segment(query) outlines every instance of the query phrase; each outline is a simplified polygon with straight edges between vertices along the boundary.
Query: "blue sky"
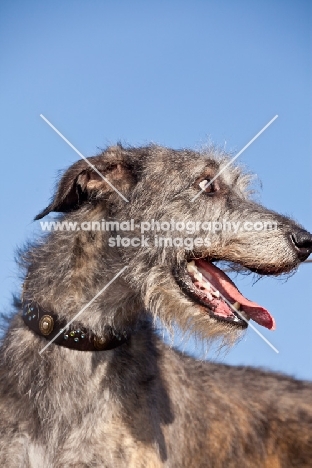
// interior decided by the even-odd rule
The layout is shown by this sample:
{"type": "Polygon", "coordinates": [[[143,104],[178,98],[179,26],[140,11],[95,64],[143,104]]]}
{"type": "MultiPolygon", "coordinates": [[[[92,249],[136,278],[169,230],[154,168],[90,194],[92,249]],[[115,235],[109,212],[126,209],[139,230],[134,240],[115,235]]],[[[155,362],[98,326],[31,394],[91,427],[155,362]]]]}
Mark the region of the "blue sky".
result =
{"type": "MultiPolygon", "coordinates": [[[[94,155],[99,149],[119,141],[135,145],[153,142],[176,148],[187,147],[194,148],[211,141],[233,152],[238,151],[275,115],[280,115],[267,131],[241,155],[240,161],[259,176],[263,186],[259,196],[262,203],[270,208],[293,217],[311,232],[311,123],[312,3],[304,0],[168,1],[161,0],[139,1],[13,1],[3,0],[0,5],[1,81],[1,161],[2,175],[1,192],[0,307],[4,312],[10,309],[11,294],[21,288],[13,258],[15,249],[38,232],[32,218],[48,203],[58,170],[67,167],[79,157],[48,126],[38,115],[43,114],[86,156],[94,155]]],[[[312,264],[304,264],[287,282],[272,278],[265,278],[253,285],[251,277],[235,280],[245,295],[267,307],[278,322],[276,332],[260,330],[281,352],[277,355],[251,330],[227,355],[209,355],[228,363],[260,366],[285,372],[301,378],[312,378],[312,339],[311,288],[312,264]]],[[[195,352],[191,342],[187,350],[195,352]]]]}

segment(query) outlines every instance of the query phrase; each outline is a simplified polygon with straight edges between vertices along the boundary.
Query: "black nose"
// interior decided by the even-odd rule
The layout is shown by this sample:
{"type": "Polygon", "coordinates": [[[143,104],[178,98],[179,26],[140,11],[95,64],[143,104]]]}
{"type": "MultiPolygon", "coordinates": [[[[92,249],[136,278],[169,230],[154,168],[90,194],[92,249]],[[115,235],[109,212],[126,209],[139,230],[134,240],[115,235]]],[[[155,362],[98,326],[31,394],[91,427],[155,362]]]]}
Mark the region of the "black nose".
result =
{"type": "Polygon", "coordinates": [[[306,260],[312,251],[312,234],[304,230],[298,230],[298,231],[291,233],[291,240],[296,249],[298,256],[298,258],[302,261],[306,260]]]}

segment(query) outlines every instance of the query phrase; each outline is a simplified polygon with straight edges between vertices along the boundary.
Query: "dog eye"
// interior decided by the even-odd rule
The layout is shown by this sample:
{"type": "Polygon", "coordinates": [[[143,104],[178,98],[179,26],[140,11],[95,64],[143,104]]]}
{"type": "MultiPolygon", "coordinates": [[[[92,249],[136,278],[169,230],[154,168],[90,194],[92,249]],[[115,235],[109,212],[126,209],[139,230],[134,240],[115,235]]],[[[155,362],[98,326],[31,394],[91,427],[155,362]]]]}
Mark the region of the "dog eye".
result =
{"type": "Polygon", "coordinates": [[[204,191],[207,193],[215,193],[218,189],[218,188],[214,182],[211,183],[211,179],[204,179],[199,183],[199,187],[204,191]]]}

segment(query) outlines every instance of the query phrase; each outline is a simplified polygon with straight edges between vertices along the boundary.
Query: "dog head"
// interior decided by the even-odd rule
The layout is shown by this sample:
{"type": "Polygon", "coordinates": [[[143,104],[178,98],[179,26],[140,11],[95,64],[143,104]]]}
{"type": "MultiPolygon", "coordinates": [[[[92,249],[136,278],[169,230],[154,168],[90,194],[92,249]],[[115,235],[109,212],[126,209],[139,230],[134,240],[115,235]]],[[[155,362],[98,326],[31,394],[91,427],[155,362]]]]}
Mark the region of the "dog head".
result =
{"type": "MultiPolygon", "coordinates": [[[[125,302],[125,290],[137,308],[148,310],[169,325],[176,321],[184,331],[192,329],[206,337],[230,335],[246,327],[250,319],[270,329],[274,329],[274,319],[265,308],[245,298],[217,263],[224,262],[263,275],[279,275],[293,270],[312,252],[312,236],[291,219],[269,210],[252,200],[249,190],[250,176],[231,164],[228,156],[218,153],[213,149],[202,152],[186,150],[173,150],[153,145],[139,148],[124,148],[120,145],[108,149],[98,156],[77,162],[66,171],[49,206],[35,218],[39,219],[51,212],[64,212],[63,220],[85,223],[86,231],[90,231],[88,250],[94,246],[102,263],[97,267],[106,272],[110,267],[112,276],[123,266],[128,266],[125,274],[113,286],[125,302]]],[[[121,307],[115,294],[116,310],[121,307]]],[[[82,236],[81,230],[70,235],[82,236]]]]}

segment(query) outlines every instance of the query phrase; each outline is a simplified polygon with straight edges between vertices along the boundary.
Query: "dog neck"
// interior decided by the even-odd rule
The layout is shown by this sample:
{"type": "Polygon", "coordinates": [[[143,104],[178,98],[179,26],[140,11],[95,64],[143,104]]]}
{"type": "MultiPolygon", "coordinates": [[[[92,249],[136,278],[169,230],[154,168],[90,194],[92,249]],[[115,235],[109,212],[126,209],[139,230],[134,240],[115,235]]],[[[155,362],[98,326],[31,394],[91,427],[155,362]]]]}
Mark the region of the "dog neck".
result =
{"type": "Polygon", "coordinates": [[[118,347],[129,341],[130,337],[129,333],[124,330],[122,332],[118,332],[110,326],[106,326],[103,334],[97,335],[80,323],[72,320],[68,322],[59,318],[55,313],[44,309],[36,302],[29,300],[23,300],[22,306],[23,310],[22,317],[25,325],[38,335],[45,338],[55,345],[63,346],[72,349],[80,351],[101,351],[110,350],[118,347]]]}

